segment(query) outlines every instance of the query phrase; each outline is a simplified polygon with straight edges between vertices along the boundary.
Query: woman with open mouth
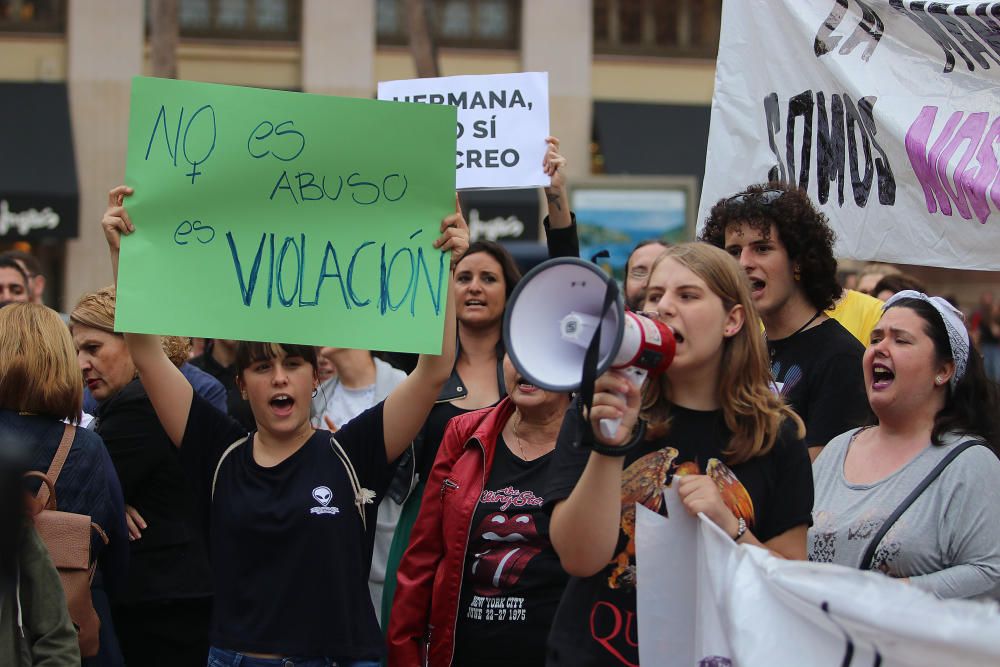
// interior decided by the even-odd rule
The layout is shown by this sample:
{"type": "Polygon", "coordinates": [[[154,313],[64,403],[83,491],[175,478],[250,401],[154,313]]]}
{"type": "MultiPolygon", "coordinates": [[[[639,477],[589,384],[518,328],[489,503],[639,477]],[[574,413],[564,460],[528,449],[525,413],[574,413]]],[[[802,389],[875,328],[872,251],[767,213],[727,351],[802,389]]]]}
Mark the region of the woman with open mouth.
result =
{"type": "Polygon", "coordinates": [[[450,421],[425,490],[422,506],[407,551],[398,569],[398,581],[389,631],[389,664],[393,667],[408,667],[417,664],[467,666],[543,665],[547,633],[567,579],[548,538],[548,515],[543,511],[544,489],[556,439],[570,397],[566,394],[546,391],[526,382],[506,356],[503,363],[507,397],[494,407],[471,412],[450,421]]]}
{"type": "MultiPolygon", "coordinates": [[[[384,400],[339,428],[335,436],[310,424],[311,399],[320,381],[314,346],[240,341],[237,351],[237,382],[253,410],[257,430],[251,433],[199,397],[162,351],[158,335],[124,334],[131,356],[166,435],[176,448],[194,492],[196,511],[204,518],[211,557],[214,596],[208,665],[256,667],[289,664],[305,667],[370,667],[378,665],[385,649],[367,587],[378,506],[392,476],[393,463],[414,439],[451,371],[455,351],[454,302],[449,284],[442,355],[421,355],[414,371],[384,400]]],[[[123,186],[113,189],[102,224],[108,242],[116,281],[120,236],[135,230],[122,202],[133,190],[123,186]]],[[[468,228],[459,212],[444,219],[435,247],[458,256],[468,247],[468,228]]]]}
{"type": "Polygon", "coordinates": [[[593,434],[590,446],[578,446],[567,427],[561,432],[550,469],[546,504],[551,505],[551,540],[570,578],[552,625],[546,665],[639,665],[636,562],[635,557],[635,516],[637,503],[664,514],[663,494],[673,486],[690,514],[704,513],[738,543],[760,545],[786,558],[804,559],[813,498],[812,477],[802,421],[771,391],[767,352],[759,332],[749,282],[737,262],[724,251],[705,243],[687,243],[668,248],[653,263],[643,309],[673,329],[676,341],[675,359],[660,377],[647,381],[641,394],[621,372],[611,371],[597,379],[589,420],[593,434]],[[621,424],[612,438],[604,437],[598,425],[602,419],[621,419],[621,424]]]}
{"type": "Polygon", "coordinates": [[[815,461],[816,502],[809,537],[809,560],[877,570],[944,598],[995,595],[1000,589],[1000,518],[995,511],[1000,499],[1000,466],[996,448],[1000,438],[1000,405],[995,384],[986,377],[981,357],[971,345],[961,313],[943,299],[907,289],[889,298],[864,355],[863,369],[867,393],[877,424],[849,431],[835,438],[815,461]]]}

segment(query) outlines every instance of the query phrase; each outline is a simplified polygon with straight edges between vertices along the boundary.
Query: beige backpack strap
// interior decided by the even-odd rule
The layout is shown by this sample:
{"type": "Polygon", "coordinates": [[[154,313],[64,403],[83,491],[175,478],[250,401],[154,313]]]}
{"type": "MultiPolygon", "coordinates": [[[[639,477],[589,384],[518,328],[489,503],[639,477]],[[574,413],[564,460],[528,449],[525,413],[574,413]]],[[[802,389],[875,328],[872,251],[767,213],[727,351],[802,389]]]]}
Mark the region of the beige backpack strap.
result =
{"type": "Polygon", "coordinates": [[[364,531],[367,532],[367,525],[364,505],[374,503],[375,495],[373,491],[362,487],[354,467],[347,454],[335,437],[331,435],[330,442],[331,448],[343,464],[347,472],[354,496],[354,503],[361,519],[364,531]]]}
{"type": "Polygon", "coordinates": [[[224,451],[219,460],[213,475],[211,490],[211,498],[214,502],[214,496],[217,479],[223,462],[226,458],[233,450],[247,441],[250,435],[248,435],[234,442],[224,451]]]}
{"type": "MultiPolygon", "coordinates": [[[[92,531],[97,533],[98,536],[102,541],[105,546],[109,544],[109,539],[105,531],[95,522],[91,522],[91,527],[92,531]]],[[[97,564],[98,566],[97,558],[91,555],[92,560],[88,572],[88,581],[92,583],[96,570],[97,564]]]]}
{"type": "MultiPolygon", "coordinates": [[[[76,427],[70,424],[65,424],[62,438],[46,474],[54,487],[63,466],[67,458],[75,437],[76,427]]],[[[39,501],[40,505],[44,507],[49,497],[49,487],[43,483],[35,497],[39,501]]]]}

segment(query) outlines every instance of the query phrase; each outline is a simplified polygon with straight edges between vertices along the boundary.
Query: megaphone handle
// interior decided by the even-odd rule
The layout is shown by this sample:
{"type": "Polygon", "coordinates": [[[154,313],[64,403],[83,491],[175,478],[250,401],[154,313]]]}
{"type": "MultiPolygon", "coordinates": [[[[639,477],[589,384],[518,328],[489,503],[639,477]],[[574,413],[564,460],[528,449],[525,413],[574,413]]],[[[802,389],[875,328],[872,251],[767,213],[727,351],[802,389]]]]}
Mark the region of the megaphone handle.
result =
{"type": "MultiPolygon", "coordinates": [[[[641,387],[647,375],[647,370],[634,366],[630,366],[622,370],[630,382],[637,388],[641,387]]],[[[609,439],[613,438],[621,423],[621,418],[616,419],[604,419],[600,420],[600,429],[601,433],[605,438],[609,439]]],[[[615,394],[623,398],[621,394],[615,394]]]]}

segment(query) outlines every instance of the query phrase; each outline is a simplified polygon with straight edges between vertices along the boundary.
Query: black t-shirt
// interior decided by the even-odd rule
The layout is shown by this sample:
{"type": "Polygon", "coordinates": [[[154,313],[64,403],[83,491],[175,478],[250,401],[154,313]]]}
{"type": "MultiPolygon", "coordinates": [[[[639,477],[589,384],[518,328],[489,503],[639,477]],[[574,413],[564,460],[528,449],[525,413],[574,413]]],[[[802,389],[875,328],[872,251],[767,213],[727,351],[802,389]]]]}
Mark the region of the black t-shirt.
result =
{"type": "Polygon", "coordinates": [[[141,538],[129,543],[130,555],[124,590],[114,598],[116,603],[127,604],[212,596],[212,581],[202,515],[197,512],[193,487],[183,468],[180,454],[165,432],[140,381],[136,378],[113,396],[100,403],[95,414],[94,430],[103,440],[119,478],[125,503],[134,507],[147,522],[141,538]]]}
{"type": "Polygon", "coordinates": [[[421,443],[417,455],[417,472],[421,481],[426,481],[429,477],[448,423],[454,417],[465,414],[474,410],[458,407],[449,401],[445,401],[434,404],[422,428],[420,436],[421,443]]]}
{"type": "Polygon", "coordinates": [[[181,451],[197,483],[202,507],[210,513],[210,542],[215,589],[211,639],[213,645],[231,650],[313,657],[322,656],[341,660],[378,659],[383,655],[383,643],[367,587],[378,505],[392,472],[385,455],[382,402],[361,414],[337,431],[336,438],[352,462],[361,486],[376,493],[373,503],[366,505],[367,532],[363,528],[345,465],[332,449],[330,432],[320,430],[296,452],[274,467],[262,467],[253,460],[252,438],[228,452],[218,469],[213,498],[212,485],[219,459],[232,443],[246,434],[238,424],[195,395],[181,451]]]}
{"type": "Polygon", "coordinates": [[[808,446],[824,446],[837,435],[867,422],[871,416],[864,385],[862,362],[865,347],[837,321],[829,319],[816,326],[784,339],[768,342],[771,359],[772,373],[782,396],[803,420],[807,430],[805,441],[808,446]]]}
{"type": "Polygon", "coordinates": [[[457,618],[455,652],[452,664],[456,667],[476,666],[497,667],[544,665],[546,639],[560,598],[568,579],[549,540],[549,515],[543,508],[544,494],[552,453],[531,461],[524,461],[510,451],[503,438],[499,436],[492,469],[472,519],[457,618]]]}
{"type": "MultiPolygon", "coordinates": [[[[626,455],[622,486],[622,519],[619,540],[613,559],[602,571],[586,579],[571,577],[557,611],[549,639],[547,661],[549,666],[639,665],[638,648],[634,542],[635,506],[636,501],[654,511],[663,512],[661,488],[669,483],[678,466],[707,473],[725,486],[723,497],[730,509],[746,520],[749,529],[763,542],[799,525],[810,525],[813,500],[812,473],[808,453],[802,441],[796,438],[792,423],[785,423],[773,448],[766,454],[729,468],[719,459],[730,436],[721,411],[700,412],[673,406],[670,430],[663,438],[643,443],[626,455]]],[[[569,496],[583,471],[591,452],[572,447],[568,422],[575,417],[569,412],[550,467],[545,503],[548,510],[556,502],[569,496]]]]}

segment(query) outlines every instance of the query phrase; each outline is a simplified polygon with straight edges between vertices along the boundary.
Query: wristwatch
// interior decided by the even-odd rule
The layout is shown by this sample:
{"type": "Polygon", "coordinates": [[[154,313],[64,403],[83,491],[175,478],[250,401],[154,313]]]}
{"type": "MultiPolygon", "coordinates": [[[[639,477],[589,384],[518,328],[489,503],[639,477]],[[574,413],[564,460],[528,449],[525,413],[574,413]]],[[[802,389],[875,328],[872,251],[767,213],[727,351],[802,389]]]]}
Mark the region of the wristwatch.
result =
{"type": "Polygon", "coordinates": [[[738,517],[738,527],[737,531],[735,535],[732,539],[736,542],[747,532],[747,525],[745,519],[741,517],[738,517]]]}

